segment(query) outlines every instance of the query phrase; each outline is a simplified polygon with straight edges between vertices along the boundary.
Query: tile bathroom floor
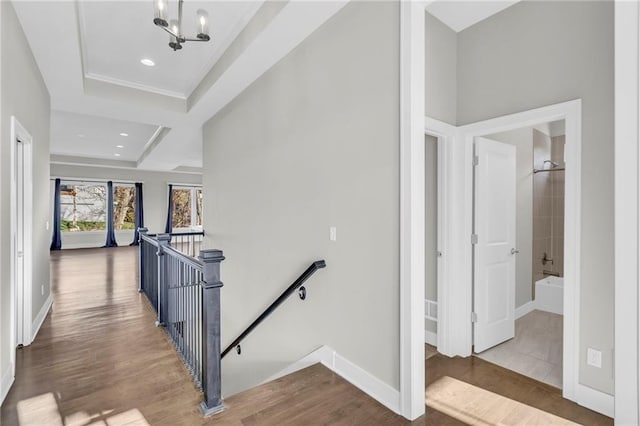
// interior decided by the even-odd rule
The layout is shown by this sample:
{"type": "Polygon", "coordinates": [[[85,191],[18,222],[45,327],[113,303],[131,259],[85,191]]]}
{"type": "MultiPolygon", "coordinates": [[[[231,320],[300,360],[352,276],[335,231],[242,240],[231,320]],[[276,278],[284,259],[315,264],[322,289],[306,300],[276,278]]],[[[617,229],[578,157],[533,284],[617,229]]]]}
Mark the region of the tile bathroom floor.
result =
{"type": "Polygon", "coordinates": [[[558,388],[562,387],[563,323],[563,316],[556,314],[535,310],[515,321],[515,338],[475,355],[484,360],[511,370],[558,388]]]}

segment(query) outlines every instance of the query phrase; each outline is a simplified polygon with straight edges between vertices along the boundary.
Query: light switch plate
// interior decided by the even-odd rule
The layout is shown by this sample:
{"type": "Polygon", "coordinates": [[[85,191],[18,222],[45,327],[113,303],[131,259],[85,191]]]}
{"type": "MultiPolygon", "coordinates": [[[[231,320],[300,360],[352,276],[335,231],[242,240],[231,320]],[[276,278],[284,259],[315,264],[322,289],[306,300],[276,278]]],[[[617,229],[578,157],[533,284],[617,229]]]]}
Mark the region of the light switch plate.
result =
{"type": "Polygon", "coordinates": [[[335,227],[330,227],[330,241],[337,241],[337,228],[335,227]]]}

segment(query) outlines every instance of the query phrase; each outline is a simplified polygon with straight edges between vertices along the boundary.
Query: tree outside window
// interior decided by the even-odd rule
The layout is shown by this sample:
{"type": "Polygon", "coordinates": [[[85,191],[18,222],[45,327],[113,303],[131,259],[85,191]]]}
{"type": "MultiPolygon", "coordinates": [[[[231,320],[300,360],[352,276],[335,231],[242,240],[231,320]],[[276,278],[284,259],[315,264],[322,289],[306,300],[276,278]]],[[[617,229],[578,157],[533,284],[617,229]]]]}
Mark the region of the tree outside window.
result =
{"type": "Polygon", "coordinates": [[[114,184],[114,230],[131,230],[135,228],[135,186],[126,184],[114,184]]]}
{"type": "Polygon", "coordinates": [[[202,227],[202,216],[203,212],[202,205],[202,189],[199,187],[178,187],[174,186],[172,190],[172,202],[173,212],[172,223],[173,229],[180,229],[196,227],[202,227]]]}

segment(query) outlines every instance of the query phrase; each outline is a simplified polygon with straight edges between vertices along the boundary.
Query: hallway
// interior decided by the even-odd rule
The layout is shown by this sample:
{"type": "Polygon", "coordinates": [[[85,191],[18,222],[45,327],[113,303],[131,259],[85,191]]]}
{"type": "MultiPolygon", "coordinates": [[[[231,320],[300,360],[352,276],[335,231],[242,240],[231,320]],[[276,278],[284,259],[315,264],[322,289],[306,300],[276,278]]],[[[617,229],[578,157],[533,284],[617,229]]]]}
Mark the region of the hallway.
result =
{"type": "Polygon", "coordinates": [[[225,399],[228,411],[204,420],[197,407],[202,398],[163,330],[154,326],[155,314],[144,295],[137,292],[137,247],[120,247],[109,249],[90,249],[55,251],[51,253],[51,273],[54,304],[33,344],[17,351],[16,380],[2,407],[0,421],[3,426],[22,425],[125,425],[264,424],[300,423],[365,424],[402,424],[406,422],[332,372],[319,365],[225,399]]]}
{"type": "MultiPolygon", "coordinates": [[[[321,424],[396,425],[410,423],[389,410],[325,367],[316,365],[225,399],[228,411],[204,420],[197,407],[202,398],[162,329],[154,327],[155,314],[144,295],[137,293],[137,247],[122,247],[109,249],[88,249],[51,252],[51,270],[54,304],[33,344],[17,351],[16,380],[2,407],[0,421],[1,425],[172,425],[225,424],[240,425],[321,424]]],[[[433,392],[443,379],[466,385],[463,399],[470,401],[481,397],[484,407],[494,407],[486,416],[508,416],[512,419],[528,419],[533,406],[581,424],[612,425],[612,420],[561,398],[558,390],[474,357],[450,359],[435,353],[427,362],[427,395],[450,415],[466,420],[477,414],[458,404],[448,406],[442,397],[451,392],[433,392]],[[480,388],[502,395],[500,402],[480,388]],[[514,401],[521,403],[518,407],[511,406],[514,401]]],[[[416,419],[415,424],[455,425],[464,423],[427,406],[427,416],[416,419]]]]}

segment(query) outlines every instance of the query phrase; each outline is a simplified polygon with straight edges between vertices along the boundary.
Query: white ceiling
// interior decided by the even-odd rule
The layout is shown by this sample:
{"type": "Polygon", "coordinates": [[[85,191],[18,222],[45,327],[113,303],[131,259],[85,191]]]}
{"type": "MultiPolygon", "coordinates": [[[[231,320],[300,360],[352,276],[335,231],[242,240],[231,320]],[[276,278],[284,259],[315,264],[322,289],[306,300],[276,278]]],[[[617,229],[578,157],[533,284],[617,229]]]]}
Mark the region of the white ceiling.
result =
{"type": "Polygon", "coordinates": [[[457,33],[497,13],[519,2],[521,0],[500,0],[496,1],[476,0],[459,1],[445,0],[437,0],[428,2],[426,9],[432,15],[444,23],[457,33]]]}
{"type": "Polygon", "coordinates": [[[152,1],[126,1],[95,2],[91,0],[61,1],[13,1],[13,5],[51,96],[52,116],[52,162],[73,162],[98,166],[107,164],[111,166],[158,170],[172,170],[182,167],[202,167],[202,125],[344,6],[349,0],[269,2],[264,0],[185,2],[185,23],[199,6],[209,11],[213,23],[210,28],[212,41],[208,43],[186,43],[182,51],[174,52],[168,47],[168,34],[153,25],[152,1]],[[130,150],[115,160],[111,135],[125,123],[140,123],[139,136],[131,140],[130,150]],[[72,147],[73,135],[105,133],[104,137],[86,138],[72,147]],[[146,70],[139,62],[143,56],[155,60],[156,67],[146,70]],[[155,136],[147,138],[152,128],[155,136]]]}
{"type": "Polygon", "coordinates": [[[136,161],[141,155],[147,143],[151,140],[159,127],[155,126],[127,121],[104,118],[54,110],[51,114],[51,133],[50,137],[52,154],[126,161],[136,161]],[[122,133],[128,136],[119,135],[122,133]]]}
{"type": "MultiPolygon", "coordinates": [[[[85,77],[141,89],[176,97],[186,98],[220,57],[229,44],[239,33],[260,2],[252,1],[185,1],[183,11],[183,32],[186,37],[195,38],[196,30],[196,10],[203,8],[209,13],[212,41],[187,43],[182,50],[175,52],[168,47],[169,35],[161,29],[153,25],[153,1],[90,1],[77,3],[78,15],[85,77]],[[144,58],[151,59],[156,63],[156,67],[147,67],[139,61],[144,58]]],[[[172,0],[169,4],[169,17],[177,17],[177,2],[172,0]]]]}
{"type": "MultiPolygon", "coordinates": [[[[60,1],[14,1],[13,4],[51,96],[52,113],[51,154],[67,158],[94,158],[114,164],[120,161],[122,166],[161,170],[202,166],[202,125],[249,85],[346,4],[348,0],[271,2],[263,0],[235,1],[185,1],[183,20],[186,36],[192,32],[196,9],[203,8],[209,12],[212,41],[205,43],[187,42],[181,51],[175,52],[168,47],[168,34],[153,25],[153,3],[149,1],[98,1],[90,0],[60,1]],[[140,63],[141,58],[151,58],[157,65],[149,69],[140,63]],[[251,22],[252,29],[237,37],[251,22]],[[128,138],[119,137],[120,132],[130,133],[128,138]],[[220,60],[224,66],[215,68],[220,60]],[[231,45],[230,54],[224,55],[231,45]]],[[[457,31],[461,30],[512,5],[515,1],[440,1],[428,3],[428,11],[457,31]]],[[[169,0],[171,7],[176,8],[177,0],[169,0]]]]}

